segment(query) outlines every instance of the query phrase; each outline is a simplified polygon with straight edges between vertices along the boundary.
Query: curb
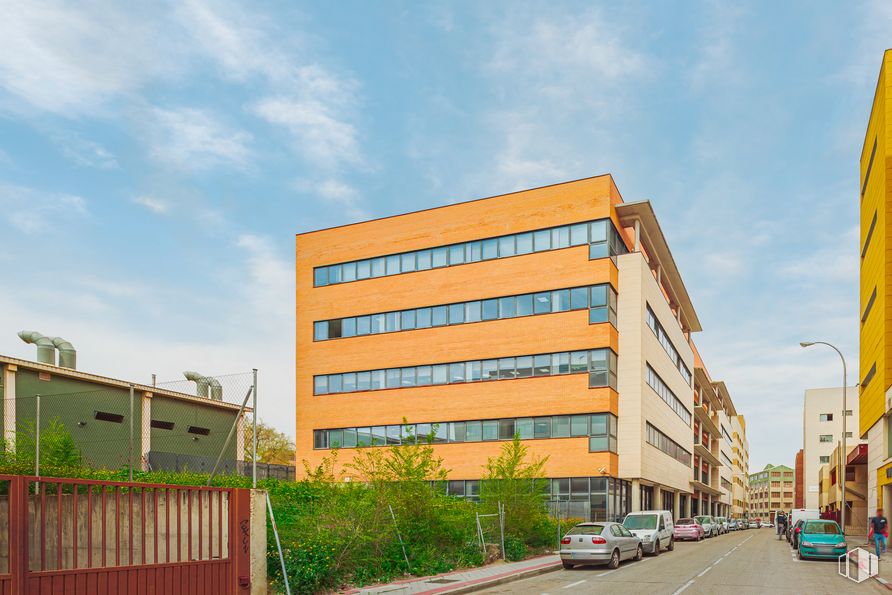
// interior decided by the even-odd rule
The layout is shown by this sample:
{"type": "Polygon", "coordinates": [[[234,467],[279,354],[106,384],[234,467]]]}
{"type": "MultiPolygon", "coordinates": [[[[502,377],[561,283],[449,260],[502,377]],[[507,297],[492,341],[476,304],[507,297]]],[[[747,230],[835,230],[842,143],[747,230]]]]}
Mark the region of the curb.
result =
{"type": "MultiPolygon", "coordinates": [[[[502,575],[495,575],[491,577],[486,577],[469,581],[460,585],[449,586],[424,592],[431,594],[455,594],[470,593],[482,590],[490,587],[521,580],[562,569],[561,561],[556,562],[551,563],[517,572],[509,572],[502,575]]],[[[892,589],[892,585],[888,588],[892,589]]]]}
{"type": "Polygon", "coordinates": [[[888,589],[892,590],[892,583],[889,581],[878,576],[875,576],[871,578],[873,578],[882,585],[886,587],[888,589]]]}

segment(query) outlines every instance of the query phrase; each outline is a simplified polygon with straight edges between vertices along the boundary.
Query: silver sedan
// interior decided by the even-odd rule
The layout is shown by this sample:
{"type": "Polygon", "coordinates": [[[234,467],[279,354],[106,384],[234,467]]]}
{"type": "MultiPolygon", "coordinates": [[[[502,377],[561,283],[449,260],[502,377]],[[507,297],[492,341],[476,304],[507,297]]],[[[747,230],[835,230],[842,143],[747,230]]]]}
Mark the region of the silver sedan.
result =
{"type": "Polygon", "coordinates": [[[576,565],[605,564],[612,569],[617,568],[622,560],[640,560],[644,554],[640,539],[634,535],[620,523],[610,522],[589,522],[579,524],[568,531],[561,541],[560,555],[564,568],[569,569],[576,565]]]}

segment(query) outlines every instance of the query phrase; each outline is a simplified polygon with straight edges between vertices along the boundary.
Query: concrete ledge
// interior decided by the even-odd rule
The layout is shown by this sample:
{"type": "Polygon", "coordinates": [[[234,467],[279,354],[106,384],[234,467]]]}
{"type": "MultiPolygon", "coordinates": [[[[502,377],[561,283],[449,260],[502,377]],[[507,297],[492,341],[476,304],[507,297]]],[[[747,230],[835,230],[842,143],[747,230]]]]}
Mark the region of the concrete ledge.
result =
{"type": "Polygon", "coordinates": [[[494,586],[524,579],[559,570],[562,568],[562,562],[553,562],[545,563],[539,566],[515,572],[508,572],[498,575],[467,581],[461,584],[450,586],[445,586],[442,588],[429,591],[426,593],[435,594],[451,594],[470,593],[478,591],[494,586]]]}

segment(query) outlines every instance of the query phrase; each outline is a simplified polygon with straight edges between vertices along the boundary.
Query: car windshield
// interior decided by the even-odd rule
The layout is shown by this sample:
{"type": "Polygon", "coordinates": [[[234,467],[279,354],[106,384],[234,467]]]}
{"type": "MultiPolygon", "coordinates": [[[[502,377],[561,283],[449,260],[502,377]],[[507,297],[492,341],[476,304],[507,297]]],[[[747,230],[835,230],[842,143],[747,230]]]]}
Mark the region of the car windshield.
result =
{"type": "Polygon", "coordinates": [[[628,515],[623,522],[623,525],[630,530],[638,530],[642,529],[651,530],[656,528],[657,522],[657,515],[628,515]]]}
{"type": "Polygon", "coordinates": [[[677,525],[693,525],[698,524],[696,523],[698,522],[693,519],[689,518],[682,518],[684,519],[680,519],[674,524],[677,525]]]}
{"type": "Polygon", "coordinates": [[[711,518],[708,516],[699,516],[695,518],[702,524],[711,522],[711,518]]]}
{"type": "Polygon", "coordinates": [[[604,528],[602,525],[580,525],[572,528],[568,531],[567,535],[601,535],[604,528]]]}
{"type": "Polygon", "coordinates": [[[841,533],[839,527],[834,521],[810,521],[804,524],[803,533],[812,534],[837,535],[841,533]]]}

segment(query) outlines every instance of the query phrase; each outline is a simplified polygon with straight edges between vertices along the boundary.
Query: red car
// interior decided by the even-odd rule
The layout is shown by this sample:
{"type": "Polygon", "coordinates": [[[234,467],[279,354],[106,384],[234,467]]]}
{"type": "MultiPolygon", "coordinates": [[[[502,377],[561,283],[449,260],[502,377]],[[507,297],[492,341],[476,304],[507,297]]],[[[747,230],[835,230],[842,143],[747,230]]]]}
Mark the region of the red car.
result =
{"type": "Polygon", "coordinates": [[[691,540],[701,541],[705,536],[705,532],[701,524],[695,518],[682,518],[675,522],[673,533],[673,537],[674,541],[691,540]]]}

